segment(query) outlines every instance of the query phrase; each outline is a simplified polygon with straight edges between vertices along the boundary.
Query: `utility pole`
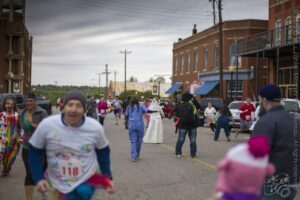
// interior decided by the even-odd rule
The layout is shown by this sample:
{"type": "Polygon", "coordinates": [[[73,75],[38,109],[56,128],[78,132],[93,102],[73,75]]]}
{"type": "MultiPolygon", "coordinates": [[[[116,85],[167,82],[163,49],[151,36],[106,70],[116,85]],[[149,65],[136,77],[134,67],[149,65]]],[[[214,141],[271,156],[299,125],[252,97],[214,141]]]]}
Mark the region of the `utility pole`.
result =
{"type": "Polygon", "coordinates": [[[101,76],[102,74],[101,73],[97,73],[99,77],[99,97],[101,94],[101,76]]]}
{"type": "Polygon", "coordinates": [[[223,23],[222,18],[222,0],[218,0],[218,5],[219,23],[219,62],[220,80],[220,98],[223,98],[223,34],[222,27],[223,23]]]}
{"type": "Polygon", "coordinates": [[[124,75],[125,75],[124,80],[124,92],[126,95],[126,81],[127,83],[126,76],[126,70],[127,58],[127,54],[130,54],[131,52],[132,51],[128,51],[125,49],[124,51],[120,51],[120,53],[124,53],[125,57],[125,63],[124,61],[125,66],[125,70],[124,75]]]}
{"type": "Polygon", "coordinates": [[[105,71],[102,73],[106,75],[106,94],[105,95],[107,100],[108,96],[108,76],[111,72],[108,71],[108,64],[106,64],[105,67],[105,71]]]}
{"type": "Polygon", "coordinates": [[[212,2],[213,11],[212,15],[213,13],[213,18],[214,26],[216,26],[216,19],[215,6],[215,1],[217,0],[209,0],[209,2],[212,2]]]}
{"type": "Polygon", "coordinates": [[[114,96],[116,96],[116,77],[118,73],[115,69],[114,74],[114,96]]]}

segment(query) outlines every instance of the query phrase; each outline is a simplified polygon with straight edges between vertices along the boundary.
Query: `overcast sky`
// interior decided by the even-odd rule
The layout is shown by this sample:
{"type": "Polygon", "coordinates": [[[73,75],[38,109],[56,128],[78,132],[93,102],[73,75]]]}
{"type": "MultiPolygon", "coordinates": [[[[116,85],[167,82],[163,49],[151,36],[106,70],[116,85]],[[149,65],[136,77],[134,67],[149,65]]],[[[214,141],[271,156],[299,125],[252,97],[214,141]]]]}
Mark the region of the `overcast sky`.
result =
{"type": "MultiPolygon", "coordinates": [[[[84,85],[98,86],[98,73],[103,72],[107,63],[110,71],[117,70],[117,81],[124,81],[124,54],[118,53],[122,50],[126,49],[132,52],[127,57],[127,78],[134,76],[140,81],[146,81],[155,75],[172,74],[172,44],[180,38],[185,38],[191,36],[193,24],[197,24],[198,32],[213,25],[212,7],[208,0],[27,0],[26,11],[26,25],[33,38],[32,84],[84,85]]],[[[268,0],[224,0],[223,20],[239,19],[268,19],[268,0]]],[[[101,75],[101,86],[105,84],[105,77],[101,75]]],[[[114,80],[113,72],[109,77],[114,80]]],[[[169,77],[165,78],[170,81],[169,77]]]]}

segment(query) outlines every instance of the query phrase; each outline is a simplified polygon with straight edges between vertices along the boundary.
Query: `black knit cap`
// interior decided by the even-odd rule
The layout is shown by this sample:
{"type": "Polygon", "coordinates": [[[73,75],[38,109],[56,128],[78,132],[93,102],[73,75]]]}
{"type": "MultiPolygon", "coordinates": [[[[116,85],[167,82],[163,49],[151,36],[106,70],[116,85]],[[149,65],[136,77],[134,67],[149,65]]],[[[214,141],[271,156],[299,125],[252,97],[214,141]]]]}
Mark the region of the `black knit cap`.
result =
{"type": "Polygon", "coordinates": [[[181,101],[186,102],[190,101],[193,97],[192,93],[191,95],[189,91],[185,91],[182,95],[181,97],[181,101]]]}
{"type": "Polygon", "coordinates": [[[36,100],[36,96],[35,93],[31,92],[29,92],[25,94],[24,97],[26,99],[32,99],[36,100]]]}
{"type": "Polygon", "coordinates": [[[75,90],[73,91],[72,91],[68,93],[64,96],[64,100],[63,107],[66,105],[69,100],[79,100],[83,106],[85,111],[86,111],[87,99],[85,95],[79,91],[75,90]]]}
{"type": "Polygon", "coordinates": [[[282,95],[281,97],[281,92],[279,88],[275,85],[271,84],[267,84],[263,86],[262,85],[262,89],[261,87],[259,91],[259,96],[260,96],[267,99],[267,100],[275,102],[280,102],[282,95]]]}

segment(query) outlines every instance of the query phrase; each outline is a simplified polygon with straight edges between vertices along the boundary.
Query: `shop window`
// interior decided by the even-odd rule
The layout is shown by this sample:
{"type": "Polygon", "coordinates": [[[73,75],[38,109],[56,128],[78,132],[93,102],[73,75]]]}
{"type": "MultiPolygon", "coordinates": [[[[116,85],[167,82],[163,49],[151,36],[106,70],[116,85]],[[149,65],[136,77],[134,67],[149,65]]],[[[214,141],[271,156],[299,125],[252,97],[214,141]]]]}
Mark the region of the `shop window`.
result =
{"type": "Polygon", "coordinates": [[[236,80],[231,80],[227,81],[227,86],[228,92],[227,90],[228,97],[231,97],[231,90],[232,92],[232,96],[235,97],[236,95],[236,89],[237,91],[237,97],[242,97],[243,95],[243,80],[238,80],[238,84],[237,85],[236,80]]]}

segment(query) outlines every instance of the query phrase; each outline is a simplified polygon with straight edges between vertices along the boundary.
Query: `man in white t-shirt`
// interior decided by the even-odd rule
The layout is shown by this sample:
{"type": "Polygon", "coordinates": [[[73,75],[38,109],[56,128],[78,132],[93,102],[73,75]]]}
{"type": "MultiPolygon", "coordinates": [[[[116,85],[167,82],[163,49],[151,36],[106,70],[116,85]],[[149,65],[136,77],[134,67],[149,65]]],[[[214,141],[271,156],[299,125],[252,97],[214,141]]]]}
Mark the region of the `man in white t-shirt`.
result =
{"type": "Polygon", "coordinates": [[[213,132],[215,131],[216,126],[213,122],[213,120],[217,113],[216,109],[213,107],[212,106],[211,102],[208,102],[208,107],[205,109],[204,114],[207,119],[207,122],[213,132]]]}
{"type": "Polygon", "coordinates": [[[110,169],[109,146],[102,126],[94,119],[84,116],[86,108],[86,99],[84,95],[77,91],[72,91],[66,95],[63,107],[63,113],[60,115],[56,115],[45,119],[37,128],[30,140],[30,167],[33,178],[37,185],[37,189],[42,192],[47,192],[50,188],[54,188],[52,195],[56,195],[65,196],[65,199],[91,199],[95,191],[95,186],[103,185],[110,194],[115,190],[110,169]],[[41,163],[42,155],[45,150],[48,164],[47,173],[47,177],[44,176],[41,163]],[[100,170],[104,176],[99,175],[100,170]]]}

